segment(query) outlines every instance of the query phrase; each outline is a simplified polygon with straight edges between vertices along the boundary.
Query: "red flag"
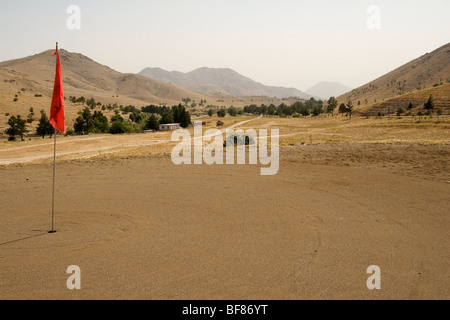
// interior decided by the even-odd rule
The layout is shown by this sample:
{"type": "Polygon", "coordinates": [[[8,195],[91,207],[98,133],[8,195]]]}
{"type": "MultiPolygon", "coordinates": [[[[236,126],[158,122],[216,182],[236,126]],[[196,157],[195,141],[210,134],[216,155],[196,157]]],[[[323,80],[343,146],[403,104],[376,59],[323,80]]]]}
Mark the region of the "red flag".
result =
{"type": "Polygon", "coordinates": [[[56,52],[51,53],[57,56],[56,72],[52,100],[51,104],[50,117],[50,122],[53,126],[56,129],[65,134],[65,120],[64,99],[61,67],[59,54],[58,45],[56,47],[56,52]]]}

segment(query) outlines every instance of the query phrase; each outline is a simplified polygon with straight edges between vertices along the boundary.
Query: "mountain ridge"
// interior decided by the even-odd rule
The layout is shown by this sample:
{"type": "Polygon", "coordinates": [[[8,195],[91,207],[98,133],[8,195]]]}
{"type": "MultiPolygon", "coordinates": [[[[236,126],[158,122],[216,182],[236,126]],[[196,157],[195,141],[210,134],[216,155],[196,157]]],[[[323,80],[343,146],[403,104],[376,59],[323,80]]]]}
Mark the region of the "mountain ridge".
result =
{"type": "Polygon", "coordinates": [[[417,91],[425,90],[441,84],[450,83],[450,42],[428,53],[423,55],[406,63],[378,78],[372,81],[338,97],[339,103],[346,103],[350,100],[355,107],[355,110],[370,111],[371,108],[377,105],[382,101],[393,99],[400,96],[417,91]]]}
{"type": "Polygon", "coordinates": [[[289,88],[265,85],[240,74],[234,70],[229,68],[215,68],[201,67],[186,73],[175,71],[168,71],[158,67],[153,68],[146,68],[137,74],[167,83],[171,83],[178,86],[208,94],[222,93],[234,96],[262,96],[275,97],[280,99],[291,97],[298,97],[302,99],[310,99],[312,96],[295,88],[289,88]]]}
{"type": "MultiPolygon", "coordinates": [[[[179,102],[184,97],[190,96],[193,99],[199,100],[208,96],[182,88],[167,84],[145,77],[130,73],[121,73],[105,65],[99,63],[86,56],[79,53],[74,53],[61,49],[60,54],[63,76],[64,88],[66,95],[73,94],[80,94],[86,91],[98,96],[111,96],[111,94],[127,97],[147,103],[172,102],[179,102]]],[[[55,69],[55,59],[52,55],[53,50],[48,50],[28,57],[0,62],[0,68],[19,74],[27,79],[31,88],[40,91],[47,95],[51,94],[53,87],[54,73],[55,69]]]]}

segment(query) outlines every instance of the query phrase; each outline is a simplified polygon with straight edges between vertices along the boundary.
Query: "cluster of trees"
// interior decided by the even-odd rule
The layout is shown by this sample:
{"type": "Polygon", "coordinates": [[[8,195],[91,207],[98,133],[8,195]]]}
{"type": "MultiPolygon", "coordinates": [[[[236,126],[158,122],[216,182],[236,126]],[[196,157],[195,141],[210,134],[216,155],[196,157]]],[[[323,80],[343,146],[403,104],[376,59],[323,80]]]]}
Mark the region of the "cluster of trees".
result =
{"type": "MultiPolygon", "coordinates": [[[[196,101],[191,99],[192,98],[186,97],[188,98],[182,98],[182,102],[187,106],[190,104],[191,107],[194,108],[198,105],[197,104],[196,101]],[[192,103],[192,104],[189,103],[193,102],[192,103]]],[[[207,101],[206,99],[201,99],[199,103],[199,106],[203,106],[206,105],[207,101]]]]}
{"type": "Polygon", "coordinates": [[[74,124],[74,131],[76,134],[85,135],[91,133],[106,133],[110,131],[109,121],[107,117],[100,111],[96,111],[92,114],[90,108],[85,108],[79,112],[74,124]]]}
{"type": "MultiPolygon", "coordinates": [[[[121,106],[113,107],[114,113],[110,119],[99,110],[92,112],[91,107],[95,101],[90,99],[86,100],[83,98],[70,97],[71,101],[84,103],[89,106],[79,112],[78,116],[75,120],[73,128],[68,130],[68,134],[73,134],[86,135],[90,133],[110,133],[114,134],[140,132],[144,130],[159,130],[159,124],[176,123],[180,123],[182,127],[186,128],[192,125],[190,113],[180,104],[171,108],[165,107],[158,107],[153,105],[144,107],[140,110],[135,107],[130,105],[125,107],[121,106]],[[128,118],[122,117],[129,114],[128,118]]],[[[28,132],[26,124],[31,124],[34,120],[34,109],[30,107],[30,112],[26,119],[22,119],[20,115],[10,117],[8,121],[9,128],[4,132],[10,136],[10,140],[15,140],[15,136],[20,136],[23,141],[24,134],[28,132]]],[[[36,134],[44,138],[48,134],[51,138],[55,131],[43,109],[36,130],[36,134]]]]}
{"type": "Polygon", "coordinates": [[[24,140],[23,135],[27,132],[26,125],[26,120],[22,119],[20,115],[16,115],[18,116],[11,116],[8,121],[8,124],[10,127],[6,129],[5,133],[10,136],[9,140],[11,141],[15,140],[15,135],[20,135],[22,141],[24,140]]]}
{"type": "Polygon", "coordinates": [[[125,107],[121,106],[113,111],[114,113],[109,120],[102,112],[97,110],[92,113],[88,106],[79,112],[74,124],[74,134],[85,135],[91,133],[107,133],[116,134],[140,132],[147,130],[159,131],[159,124],[178,123],[184,128],[188,127],[192,124],[190,114],[185,107],[180,104],[172,107],[150,105],[139,109],[131,105],[125,107]],[[128,115],[128,118],[123,116],[128,115]]]}
{"type": "Polygon", "coordinates": [[[159,122],[160,124],[179,123],[181,127],[186,128],[190,126],[192,124],[191,119],[190,113],[187,111],[185,107],[180,104],[178,106],[174,106],[171,108],[166,108],[162,114],[159,122]]]}
{"type": "Polygon", "coordinates": [[[187,97],[188,98],[182,98],[182,102],[184,102],[186,106],[192,101],[191,98],[187,97]]]}
{"type": "MultiPolygon", "coordinates": [[[[14,141],[16,136],[20,136],[21,140],[24,140],[23,135],[30,131],[27,128],[27,123],[31,125],[35,121],[34,116],[34,109],[30,107],[30,112],[27,117],[27,119],[23,119],[20,115],[15,116],[11,116],[8,120],[9,129],[8,127],[5,132],[9,137],[9,141],[14,141]]],[[[55,131],[53,127],[50,123],[48,118],[44,110],[41,110],[41,116],[39,120],[38,126],[36,128],[36,134],[44,138],[48,134],[51,138],[55,131]]]]}
{"type": "Polygon", "coordinates": [[[141,132],[145,126],[145,118],[141,111],[131,106],[129,106],[126,112],[121,114],[118,110],[114,110],[114,115],[109,119],[104,115],[102,111],[96,110],[92,113],[88,106],[79,112],[74,124],[73,130],[75,134],[84,135],[91,133],[109,133],[113,134],[128,133],[141,132]],[[128,119],[126,119],[121,115],[129,114],[127,113],[131,112],[128,119]]]}
{"type": "MultiPolygon", "coordinates": [[[[245,110],[232,106],[228,108],[223,107],[217,111],[217,116],[222,118],[226,116],[228,114],[231,116],[235,117],[239,115],[243,115],[245,110]]],[[[210,108],[207,113],[211,118],[214,115],[215,111],[214,109],[210,108]]]]}
{"type": "Polygon", "coordinates": [[[142,112],[150,114],[155,114],[162,115],[163,113],[168,107],[164,106],[149,105],[149,106],[142,107],[141,110],[142,112]]]}
{"type": "Polygon", "coordinates": [[[93,109],[97,106],[101,106],[103,104],[100,102],[96,102],[94,98],[92,98],[86,99],[86,98],[82,96],[77,98],[76,96],[70,96],[69,99],[72,103],[79,103],[84,104],[93,109]]]}
{"type": "MultiPolygon", "coordinates": [[[[419,118],[424,115],[431,116],[436,106],[433,98],[431,94],[423,106],[423,109],[418,112],[417,115],[419,118]],[[426,111],[421,111],[424,110],[426,111]]],[[[407,116],[412,114],[411,113],[412,109],[414,109],[414,105],[410,102],[407,107],[405,111],[405,109],[401,107],[397,109],[396,114],[399,118],[404,114],[406,113],[407,116]]],[[[437,109],[436,114],[437,116],[441,116],[443,114],[441,109],[437,109]]],[[[378,112],[378,116],[381,117],[385,115],[384,113],[378,112]]],[[[388,107],[388,114],[391,114],[392,109],[388,107]]]]}
{"type": "Polygon", "coordinates": [[[338,111],[343,115],[344,113],[348,113],[350,115],[350,119],[351,118],[354,107],[353,103],[349,100],[347,104],[341,103],[341,104],[338,111]]]}
{"type": "Polygon", "coordinates": [[[83,103],[83,105],[86,101],[86,100],[83,96],[78,98],[75,96],[70,96],[69,99],[70,102],[75,103],[83,103]]]}
{"type": "Polygon", "coordinates": [[[310,116],[308,115],[318,116],[324,112],[324,102],[321,100],[317,100],[313,98],[304,102],[298,101],[290,105],[283,103],[276,107],[274,104],[267,105],[263,104],[259,107],[254,104],[244,107],[243,111],[246,113],[253,114],[275,116],[292,116],[296,114],[304,116],[310,116]]]}
{"type": "Polygon", "coordinates": [[[191,116],[189,112],[187,111],[185,106],[178,104],[180,105],[170,107],[164,106],[160,106],[150,105],[142,108],[141,110],[142,112],[150,114],[150,116],[147,121],[146,126],[146,130],[159,130],[159,124],[180,123],[180,127],[186,128],[192,125],[191,116]]]}
{"type": "Polygon", "coordinates": [[[84,96],[78,97],[74,96],[70,96],[69,99],[72,103],[81,104],[88,107],[92,110],[93,110],[97,107],[101,106],[101,110],[104,111],[108,110],[109,111],[120,109],[123,110],[124,108],[122,105],[120,106],[116,104],[117,103],[105,105],[98,101],[97,101],[93,98],[85,98],[84,96]]]}

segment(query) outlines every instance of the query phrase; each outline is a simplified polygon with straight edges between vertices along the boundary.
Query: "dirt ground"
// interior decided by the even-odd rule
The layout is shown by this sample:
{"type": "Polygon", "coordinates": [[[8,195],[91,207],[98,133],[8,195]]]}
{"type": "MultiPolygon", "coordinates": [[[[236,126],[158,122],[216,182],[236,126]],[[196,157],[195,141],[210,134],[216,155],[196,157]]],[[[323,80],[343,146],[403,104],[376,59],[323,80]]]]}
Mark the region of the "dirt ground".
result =
{"type": "Polygon", "coordinates": [[[228,166],[175,166],[168,157],[143,156],[139,157],[60,162],[57,167],[56,234],[47,234],[51,227],[51,201],[52,167],[50,163],[3,166],[0,172],[1,233],[0,238],[0,299],[330,299],[450,299],[450,261],[449,172],[446,166],[450,150],[448,146],[425,146],[344,144],[310,145],[282,148],[279,175],[266,177],[260,176],[259,166],[242,165],[228,166]],[[367,268],[372,265],[381,267],[381,290],[370,291],[367,287],[367,268]],[[81,290],[68,290],[66,270],[72,264],[81,268],[81,290]]]}

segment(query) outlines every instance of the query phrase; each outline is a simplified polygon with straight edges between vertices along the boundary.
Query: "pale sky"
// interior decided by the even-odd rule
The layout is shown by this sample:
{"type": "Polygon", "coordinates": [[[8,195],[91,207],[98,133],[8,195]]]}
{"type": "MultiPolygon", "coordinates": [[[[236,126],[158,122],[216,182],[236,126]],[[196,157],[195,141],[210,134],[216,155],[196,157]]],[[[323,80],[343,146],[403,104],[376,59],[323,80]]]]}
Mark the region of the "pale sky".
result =
{"type": "Polygon", "coordinates": [[[319,0],[313,1],[291,0],[152,0],[148,1],[132,0],[57,0],[0,0],[0,61],[24,57],[54,48],[56,40],[60,43],[60,47],[69,51],[81,53],[100,63],[124,73],[137,73],[147,67],[160,67],[170,71],[174,70],[188,72],[200,67],[230,68],[263,84],[298,88],[304,91],[321,81],[336,81],[351,87],[358,87],[422,55],[450,42],[450,0],[419,1],[415,0],[319,0]],[[69,29],[66,22],[72,16],[66,12],[70,4],[80,7],[80,29],[69,29]],[[370,5],[379,8],[379,15],[374,11],[367,12],[370,5]],[[368,20],[370,26],[381,28],[371,30],[368,26],[368,20]]]}

